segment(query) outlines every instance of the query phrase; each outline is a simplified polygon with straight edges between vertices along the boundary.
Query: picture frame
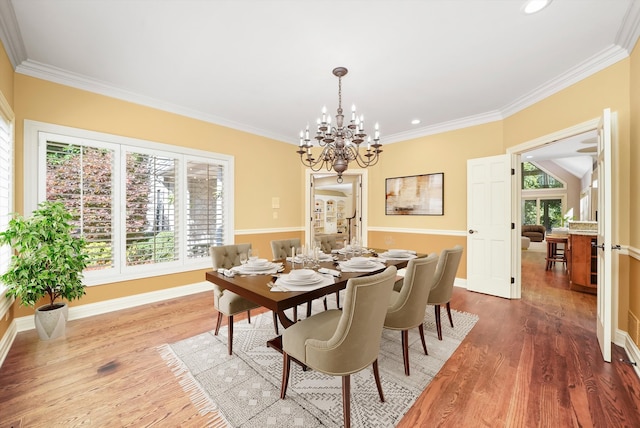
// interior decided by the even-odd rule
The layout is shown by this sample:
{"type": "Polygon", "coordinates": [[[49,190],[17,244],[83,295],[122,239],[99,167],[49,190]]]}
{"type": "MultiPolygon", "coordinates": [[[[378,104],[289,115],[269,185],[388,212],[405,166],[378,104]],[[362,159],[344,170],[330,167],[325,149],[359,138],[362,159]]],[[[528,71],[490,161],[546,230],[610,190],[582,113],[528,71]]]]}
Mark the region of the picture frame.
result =
{"type": "Polygon", "coordinates": [[[385,215],[427,215],[440,216],[444,215],[444,172],[426,174],[400,177],[386,178],[385,183],[385,215]]]}

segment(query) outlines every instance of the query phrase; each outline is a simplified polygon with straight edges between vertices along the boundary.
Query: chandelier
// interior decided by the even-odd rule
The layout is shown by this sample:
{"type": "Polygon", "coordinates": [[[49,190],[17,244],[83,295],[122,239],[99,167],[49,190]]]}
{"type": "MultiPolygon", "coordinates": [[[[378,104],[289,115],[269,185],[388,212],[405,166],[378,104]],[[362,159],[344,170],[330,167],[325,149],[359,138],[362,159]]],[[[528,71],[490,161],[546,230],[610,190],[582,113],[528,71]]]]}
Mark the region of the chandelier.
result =
{"type": "Polygon", "coordinates": [[[347,125],[344,124],[344,118],[342,106],[342,90],[341,79],[349,71],[344,67],[338,67],[333,70],[333,74],[338,77],[338,107],[334,126],[331,122],[331,115],[326,114],[326,107],[322,108],[322,117],[317,119],[317,129],[314,138],[323,149],[319,157],[315,159],[311,151],[313,146],[308,124],[305,131],[301,131],[298,153],[303,164],[315,171],[325,168],[329,171],[334,170],[337,174],[337,183],[343,183],[342,175],[348,168],[350,162],[355,161],[362,169],[376,164],[382,151],[379,139],[379,128],[377,123],[375,124],[373,141],[364,131],[364,117],[356,115],[355,106],[352,106],[351,119],[347,125]],[[367,140],[366,151],[360,144],[367,140]]]}

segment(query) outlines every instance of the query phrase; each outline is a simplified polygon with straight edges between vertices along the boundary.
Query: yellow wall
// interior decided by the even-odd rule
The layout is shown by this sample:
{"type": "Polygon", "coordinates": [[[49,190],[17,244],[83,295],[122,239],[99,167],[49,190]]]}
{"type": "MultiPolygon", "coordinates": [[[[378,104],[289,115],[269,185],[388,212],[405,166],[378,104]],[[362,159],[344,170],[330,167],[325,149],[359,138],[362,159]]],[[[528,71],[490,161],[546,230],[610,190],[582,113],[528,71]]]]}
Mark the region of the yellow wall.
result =
{"type": "Polygon", "coordinates": [[[0,91],[8,103],[13,107],[14,89],[13,91],[14,78],[14,74],[12,65],[9,59],[2,43],[0,43],[0,91]]]}
{"type": "MultiPolygon", "coordinates": [[[[640,54],[636,48],[632,56],[503,120],[384,146],[381,163],[369,170],[368,223],[374,230],[368,233],[369,246],[384,247],[390,238],[395,246],[414,248],[422,252],[430,252],[466,242],[466,161],[470,159],[504,153],[505,149],[600,116],[603,109],[609,107],[618,114],[619,151],[616,158],[616,242],[636,248],[640,247],[640,229],[636,224],[640,214],[640,199],[632,189],[640,188],[640,173],[630,166],[640,164],[640,150],[634,144],[640,135],[640,120],[634,119],[640,112],[640,54]],[[445,172],[445,216],[388,216],[384,214],[385,178],[428,173],[445,172]],[[375,231],[384,228],[428,231],[424,234],[375,231]],[[455,232],[449,235],[428,234],[429,230],[455,232]]],[[[12,105],[16,114],[17,210],[22,211],[23,179],[23,120],[28,119],[227,154],[235,156],[235,227],[240,230],[235,242],[252,242],[265,256],[270,254],[269,239],[274,238],[303,237],[304,213],[304,170],[297,164],[294,146],[254,135],[14,73],[4,51],[0,51],[0,90],[12,105]],[[271,208],[272,197],[279,197],[280,209],[271,208]],[[291,231],[266,234],[270,229],[291,231]]],[[[154,278],[90,287],[87,296],[74,304],[84,304],[201,281],[204,270],[154,278]]],[[[640,316],[640,262],[635,258],[620,256],[619,325],[626,328],[627,311],[640,316]]],[[[464,258],[458,277],[467,278],[464,258]]],[[[31,311],[21,308],[15,310],[15,316],[23,316],[31,311]]],[[[0,320],[0,336],[5,334],[7,323],[0,320]]]]}

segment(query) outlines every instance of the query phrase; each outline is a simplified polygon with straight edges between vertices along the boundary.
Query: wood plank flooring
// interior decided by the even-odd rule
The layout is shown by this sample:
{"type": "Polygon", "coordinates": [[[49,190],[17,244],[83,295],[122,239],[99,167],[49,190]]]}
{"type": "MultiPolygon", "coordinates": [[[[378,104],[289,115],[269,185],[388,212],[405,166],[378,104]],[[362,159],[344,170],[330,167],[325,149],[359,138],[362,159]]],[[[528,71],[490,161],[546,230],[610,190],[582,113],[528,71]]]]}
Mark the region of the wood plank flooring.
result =
{"type": "MultiPolygon", "coordinates": [[[[612,364],[602,362],[595,334],[595,296],[571,291],[561,265],[549,271],[544,270],[544,253],[523,251],[523,299],[513,301],[455,289],[451,307],[480,315],[478,323],[404,418],[399,427],[433,426],[542,427],[640,427],[640,381],[630,366],[618,361],[627,355],[614,345],[612,364]]],[[[0,371],[0,427],[118,427],[123,426],[204,427],[208,419],[198,412],[156,350],[157,346],[214,329],[215,314],[212,293],[202,293],[174,300],[69,322],[66,337],[50,342],[39,341],[34,331],[19,333],[0,371]]],[[[430,350],[438,343],[428,343],[430,350]]],[[[241,316],[236,322],[245,322],[241,316]]]]}

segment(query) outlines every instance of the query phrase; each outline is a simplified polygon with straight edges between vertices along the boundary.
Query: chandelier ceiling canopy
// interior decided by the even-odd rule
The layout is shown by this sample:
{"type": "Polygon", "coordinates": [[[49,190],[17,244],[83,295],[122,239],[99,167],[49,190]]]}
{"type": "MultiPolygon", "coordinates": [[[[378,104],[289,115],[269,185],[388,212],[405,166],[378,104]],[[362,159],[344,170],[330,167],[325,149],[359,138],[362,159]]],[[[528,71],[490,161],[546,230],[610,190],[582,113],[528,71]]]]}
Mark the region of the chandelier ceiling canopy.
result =
{"type": "Polygon", "coordinates": [[[343,174],[348,168],[350,162],[355,161],[361,169],[377,164],[381,151],[380,136],[378,123],[375,124],[373,139],[364,132],[364,117],[356,114],[355,104],[352,108],[350,122],[345,126],[342,105],[342,90],[341,79],[349,71],[344,67],[338,67],[333,70],[333,74],[338,78],[338,107],[334,125],[332,122],[331,115],[326,113],[326,108],[322,108],[322,117],[317,119],[317,128],[313,139],[317,141],[322,150],[318,158],[314,158],[312,151],[313,144],[308,124],[305,131],[300,131],[300,143],[297,151],[303,164],[316,172],[323,168],[329,171],[334,170],[337,174],[337,181],[341,184],[343,174]],[[366,150],[361,144],[366,141],[366,150]]]}

